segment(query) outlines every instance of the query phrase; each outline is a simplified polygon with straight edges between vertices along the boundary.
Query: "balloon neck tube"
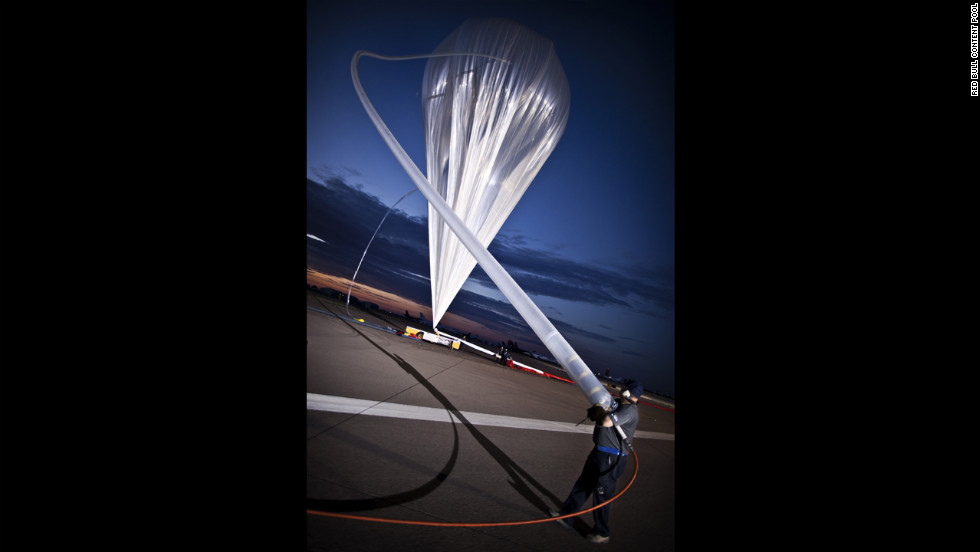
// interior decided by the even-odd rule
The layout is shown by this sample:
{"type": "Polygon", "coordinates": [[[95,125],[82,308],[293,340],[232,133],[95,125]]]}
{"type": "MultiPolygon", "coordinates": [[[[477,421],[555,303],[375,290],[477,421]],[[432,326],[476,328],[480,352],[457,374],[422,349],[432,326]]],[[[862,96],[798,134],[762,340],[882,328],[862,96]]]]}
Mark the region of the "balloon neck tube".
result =
{"type": "Polygon", "coordinates": [[[351,64],[351,71],[357,95],[379,133],[403,168],[432,207],[455,234],[499,289],[575,382],[591,404],[600,404],[608,408],[613,404],[612,397],[553,325],[453,210],[446,201],[422,173],[397,141],[367,97],[360,82],[357,71],[357,61],[363,55],[388,60],[394,60],[445,56],[474,55],[502,59],[492,55],[475,53],[449,53],[391,57],[378,55],[362,50],[354,54],[351,64]]]}

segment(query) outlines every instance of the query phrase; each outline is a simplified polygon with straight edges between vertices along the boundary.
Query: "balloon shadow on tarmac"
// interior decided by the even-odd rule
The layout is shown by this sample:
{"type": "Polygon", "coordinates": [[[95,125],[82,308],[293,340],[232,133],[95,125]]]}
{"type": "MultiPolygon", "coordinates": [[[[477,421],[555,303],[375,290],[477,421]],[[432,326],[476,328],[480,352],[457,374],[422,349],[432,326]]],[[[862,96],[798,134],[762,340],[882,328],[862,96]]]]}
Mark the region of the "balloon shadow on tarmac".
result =
{"type": "MultiPolygon", "coordinates": [[[[464,426],[476,440],[507,473],[510,477],[509,484],[522,496],[537,509],[547,514],[550,507],[531,487],[557,504],[561,504],[562,500],[557,497],[538,482],[503,451],[484,435],[455,407],[451,401],[409,363],[400,357],[388,352],[355,327],[341,319],[347,325],[393,361],[433,395],[455,418],[460,420],[464,426]]],[[[340,512],[369,510],[407,503],[420,498],[432,492],[446,480],[454,467],[458,456],[459,440],[455,422],[453,422],[454,440],[453,450],[449,460],[437,476],[430,481],[412,490],[385,496],[368,499],[340,500],[307,499],[307,508],[323,511],[340,512]]],[[[580,525],[586,525],[575,517],[577,531],[584,532],[580,525]]]]}

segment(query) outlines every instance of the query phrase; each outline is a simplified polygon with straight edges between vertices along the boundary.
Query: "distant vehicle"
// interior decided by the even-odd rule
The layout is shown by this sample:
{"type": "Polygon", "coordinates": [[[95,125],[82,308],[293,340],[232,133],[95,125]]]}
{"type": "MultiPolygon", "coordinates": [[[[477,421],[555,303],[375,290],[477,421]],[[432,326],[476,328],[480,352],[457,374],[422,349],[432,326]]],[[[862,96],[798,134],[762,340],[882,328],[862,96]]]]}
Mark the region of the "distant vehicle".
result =
{"type": "Polygon", "coordinates": [[[434,332],[428,332],[411,327],[406,327],[404,334],[426,341],[446,346],[455,350],[459,349],[460,345],[458,341],[439,335],[434,332]]]}

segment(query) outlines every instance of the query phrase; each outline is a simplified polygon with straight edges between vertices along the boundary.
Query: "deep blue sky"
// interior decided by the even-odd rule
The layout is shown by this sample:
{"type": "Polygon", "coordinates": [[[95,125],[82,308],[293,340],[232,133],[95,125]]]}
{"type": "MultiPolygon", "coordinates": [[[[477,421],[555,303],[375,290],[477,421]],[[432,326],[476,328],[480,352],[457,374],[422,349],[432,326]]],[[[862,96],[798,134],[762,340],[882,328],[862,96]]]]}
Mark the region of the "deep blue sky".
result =
{"type": "MultiPolygon", "coordinates": [[[[308,3],[307,171],[313,182],[333,179],[335,192],[353,193],[360,202],[377,199],[377,213],[368,211],[347,226],[357,255],[333,268],[348,278],[385,209],[415,187],[375,130],[355,94],[350,74],[350,58],[359,48],[390,56],[429,53],[468,17],[500,16],[514,20],[552,40],[570,82],[571,110],[565,134],[489,248],[595,372],[641,379],[651,389],[674,393],[674,46],[673,3],[600,1],[532,2],[382,2],[378,1],[308,3]]],[[[362,57],[358,70],[367,95],[401,144],[425,174],[420,88],[426,60],[391,62],[362,57]]],[[[371,279],[370,268],[390,243],[383,237],[399,223],[414,228],[401,234],[423,240],[415,226],[426,221],[426,200],[417,192],[398,205],[398,223],[389,217],[368,253],[358,281],[371,279]]],[[[486,297],[486,310],[504,299],[478,266],[448,313],[477,317],[463,305],[486,297]]],[[[417,277],[379,279],[374,282],[392,294],[408,297],[423,289],[417,277]]],[[[308,258],[345,257],[335,250],[339,242],[319,235],[329,243],[308,239],[308,258]]],[[[311,233],[337,231],[308,222],[311,233]]],[[[308,218],[327,216],[309,212],[308,218]]]]}

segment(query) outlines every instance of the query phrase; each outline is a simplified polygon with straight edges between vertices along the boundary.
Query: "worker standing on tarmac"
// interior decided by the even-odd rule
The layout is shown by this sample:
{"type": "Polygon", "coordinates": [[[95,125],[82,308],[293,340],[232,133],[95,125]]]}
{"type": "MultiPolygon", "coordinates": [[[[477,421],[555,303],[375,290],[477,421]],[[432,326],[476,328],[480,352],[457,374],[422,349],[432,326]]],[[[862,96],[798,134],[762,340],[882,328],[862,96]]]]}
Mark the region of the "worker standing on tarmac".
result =
{"type": "MultiPolygon", "coordinates": [[[[625,380],[625,389],[618,401],[618,407],[609,412],[600,405],[588,408],[588,418],[595,422],[593,437],[594,446],[586,460],[584,466],[569,495],[559,510],[550,512],[553,517],[565,515],[579,511],[592,493],[594,506],[604,502],[614,495],[618,478],[624,471],[631,441],[639,420],[638,403],[643,391],[643,385],[633,380],[625,380]]],[[[609,539],[609,505],[593,510],[594,530],[587,538],[593,543],[607,543],[609,539]]],[[[570,529],[566,519],[555,520],[570,529]]]]}

